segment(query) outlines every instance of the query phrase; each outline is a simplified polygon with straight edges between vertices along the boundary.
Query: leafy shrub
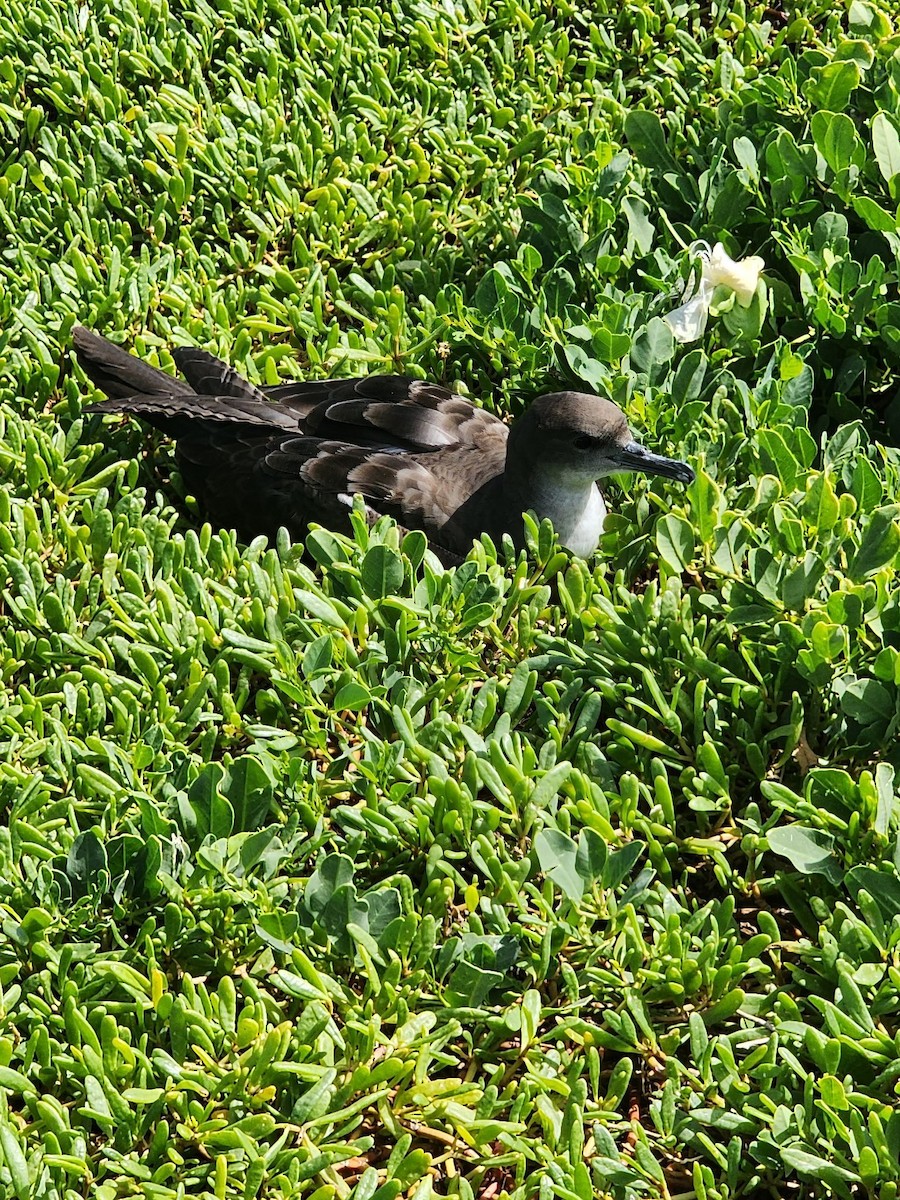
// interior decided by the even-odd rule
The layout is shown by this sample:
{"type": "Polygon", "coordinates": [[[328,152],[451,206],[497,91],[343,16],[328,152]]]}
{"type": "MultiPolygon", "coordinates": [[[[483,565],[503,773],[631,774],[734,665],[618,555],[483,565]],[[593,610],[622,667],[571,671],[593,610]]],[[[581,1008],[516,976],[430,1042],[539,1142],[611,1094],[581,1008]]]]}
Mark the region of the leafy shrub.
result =
{"type": "Polygon", "coordinates": [[[896,1196],[900,1139],[896,1100],[900,870],[896,738],[900,717],[900,465],[895,394],[900,110],[897,41],[885,12],[861,0],[844,10],[727,5],[407,3],[347,11],[305,4],[39,3],[11,7],[0,62],[0,273],[0,578],[0,804],[0,1185],[15,1197],[220,1197],[573,1196],[896,1196]],[[167,452],[131,425],[105,430],[81,412],[91,393],[65,355],[76,320],[110,332],[164,366],[174,343],[200,342],[257,379],[395,369],[441,378],[512,414],[549,383],[588,386],[620,402],[643,440],[690,454],[698,479],[685,491],[637,478],[610,487],[613,510],[596,563],[570,558],[547,527],[531,527],[528,556],[480,543],[460,569],[443,571],[419,534],[357,522],[353,539],[313,530],[305,546],[250,544],[194,521],[167,452]],[[662,317],[678,302],[695,238],[766,258],[765,287],[748,310],[721,294],[702,344],[678,347],[662,317]]]}

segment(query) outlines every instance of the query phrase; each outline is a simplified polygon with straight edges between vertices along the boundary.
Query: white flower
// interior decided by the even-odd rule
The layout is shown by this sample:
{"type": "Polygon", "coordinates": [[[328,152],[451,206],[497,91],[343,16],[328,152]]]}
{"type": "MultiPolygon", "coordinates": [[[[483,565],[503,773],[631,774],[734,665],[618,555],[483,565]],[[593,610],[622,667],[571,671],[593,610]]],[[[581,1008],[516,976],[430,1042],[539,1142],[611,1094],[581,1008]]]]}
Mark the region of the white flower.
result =
{"type": "Polygon", "coordinates": [[[669,325],[677,341],[684,343],[697,340],[705,330],[713,294],[716,286],[723,285],[733,290],[738,303],[746,309],[752,303],[765,262],[760,256],[751,256],[738,261],[731,259],[720,242],[711,249],[707,243],[698,240],[689,247],[689,252],[701,261],[699,283],[693,273],[686,286],[681,305],[663,317],[669,325]]]}
{"type": "Polygon", "coordinates": [[[671,329],[676,340],[682,344],[699,339],[705,331],[714,286],[702,277],[696,294],[692,294],[692,286],[690,282],[684,294],[692,297],[663,317],[671,329]]]}
{"type": "Polygon", "coordinates": [[[721,243],[716,243],[708,262],[704,263],[703,274],[714,286],[721,284],[734,290],[738,303],[745,308],[749,307],[756,292],[760,275],[764,267],[764,260],[758,256],[750,256],[739,261],[731,259],[721,243]]]}

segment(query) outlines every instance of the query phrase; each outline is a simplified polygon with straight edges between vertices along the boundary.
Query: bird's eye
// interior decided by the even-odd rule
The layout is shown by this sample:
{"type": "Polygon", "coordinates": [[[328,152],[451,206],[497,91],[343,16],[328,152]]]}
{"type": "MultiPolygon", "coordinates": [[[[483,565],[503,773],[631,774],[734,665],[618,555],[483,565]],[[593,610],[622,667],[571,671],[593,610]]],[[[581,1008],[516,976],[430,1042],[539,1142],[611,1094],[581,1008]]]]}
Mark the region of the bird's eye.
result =
{"type": "Polygon", "coordinates": [[[581,435],[575,439],[574,446],[580,450],[588,450],[596,448],[599,444],[599,439],[593,438],[587,435],[581,435]]]}

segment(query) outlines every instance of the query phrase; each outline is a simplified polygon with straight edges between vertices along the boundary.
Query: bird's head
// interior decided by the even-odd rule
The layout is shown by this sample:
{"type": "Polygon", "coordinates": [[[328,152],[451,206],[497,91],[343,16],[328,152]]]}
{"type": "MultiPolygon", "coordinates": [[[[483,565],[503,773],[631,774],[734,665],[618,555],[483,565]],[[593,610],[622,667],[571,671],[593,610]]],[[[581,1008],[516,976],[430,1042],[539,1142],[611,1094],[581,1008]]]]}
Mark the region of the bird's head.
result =
{"type": "Polygon", "coordinates": [[[595,395],[567,391],[539,396],[511,428],[506,462],[520,474],[535,471],[557,475],[573,482],[593,482],[616,472],[635,471],[674,479],[687,484],[694,480],[694,471],[687,463],[655,454],[634,441],[623,411],[611,401],[595,395]]]}

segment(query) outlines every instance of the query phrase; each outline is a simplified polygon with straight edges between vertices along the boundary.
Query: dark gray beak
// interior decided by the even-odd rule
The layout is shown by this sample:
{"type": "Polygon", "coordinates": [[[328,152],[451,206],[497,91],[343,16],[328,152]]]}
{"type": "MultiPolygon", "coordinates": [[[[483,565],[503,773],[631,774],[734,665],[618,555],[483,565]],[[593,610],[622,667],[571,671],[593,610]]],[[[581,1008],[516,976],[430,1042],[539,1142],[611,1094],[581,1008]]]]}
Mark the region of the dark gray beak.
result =
{"type": "Polygon", "coordinates": [[[694,481],[695,473],[688,464],[680,460],[671,459],[652,453],[636,442],[629,442],[617,449],[614,453],[616,464],[622,471],[636,471],[674,479],[687,485],[694,481]]]}

